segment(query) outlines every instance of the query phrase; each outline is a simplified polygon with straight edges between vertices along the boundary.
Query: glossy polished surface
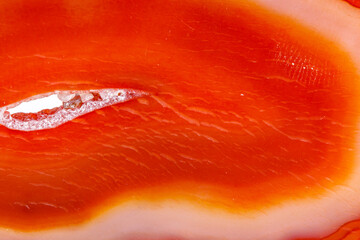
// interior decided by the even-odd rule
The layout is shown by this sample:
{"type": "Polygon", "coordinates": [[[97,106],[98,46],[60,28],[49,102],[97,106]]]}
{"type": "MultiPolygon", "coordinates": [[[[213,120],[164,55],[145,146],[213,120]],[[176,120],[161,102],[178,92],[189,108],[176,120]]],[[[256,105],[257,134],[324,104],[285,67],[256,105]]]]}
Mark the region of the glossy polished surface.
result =
{"type": "MultiPolygon", "coordinates": [[[[26,232],[85,224],[113,207],[140,202],[160,206],[165,201],[180,202],[209,211],[220,211],[242,217],[250,224],[255,215],[290,202],[321,198],[346,182],[355,167],[356,132],[358,128],[359,76],[354,62],[337,43],[289,18],[246,1],[239,3],[224,3],[217,1],[100,1],[90,0],[77,3],[73,1],[35,1],[0,3],[0,53],[0,102],[2,107],[35,95],[61,90],[84,90],[110,88],[129,88],[147,92],[145,96],[89,113],[52,129],[31,132],[17,131],[0,126],[0,226],[26,232]]],[[[312,235],[297,229],[289,231],[290,238],[312,235]]],[[[197,235],[185,235],[184,239],[203,239],[197,235]]],[[[171,212],[183,214],[172,206],[166,207],[171,212]]]]}

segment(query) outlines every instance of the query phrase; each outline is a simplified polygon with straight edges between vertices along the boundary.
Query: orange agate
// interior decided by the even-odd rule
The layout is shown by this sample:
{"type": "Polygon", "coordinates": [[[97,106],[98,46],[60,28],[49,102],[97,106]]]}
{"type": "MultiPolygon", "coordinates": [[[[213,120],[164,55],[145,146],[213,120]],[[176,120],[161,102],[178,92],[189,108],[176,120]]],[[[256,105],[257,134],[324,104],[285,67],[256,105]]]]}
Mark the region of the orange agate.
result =
{"type": "Polygon", "coordinates": [[[160,202],[167,199],[185,201],[197,206],[238,214],[262,211],[289,201],[321,197],[327,190],[344,183],[352,172],[354,164],[355,134],[359,117],[358,76],[352,62],[339,46],[287,17],[278,15],[247,1],[241,5],[212,1],[86,1],[78,4],[71,1],[21,1],[1,3],[0,48],[1,55],[0,78],[1,107],[21,101],[26,98],[55,91],[85,90],[110,88],[143,91],[146,95],[83,115],[54,128],[30,132],[0,127],[0,226],[23,231],[32,231],[79,224],[95,217],[113,206],[139,199],[151,202],[160,202]]]}

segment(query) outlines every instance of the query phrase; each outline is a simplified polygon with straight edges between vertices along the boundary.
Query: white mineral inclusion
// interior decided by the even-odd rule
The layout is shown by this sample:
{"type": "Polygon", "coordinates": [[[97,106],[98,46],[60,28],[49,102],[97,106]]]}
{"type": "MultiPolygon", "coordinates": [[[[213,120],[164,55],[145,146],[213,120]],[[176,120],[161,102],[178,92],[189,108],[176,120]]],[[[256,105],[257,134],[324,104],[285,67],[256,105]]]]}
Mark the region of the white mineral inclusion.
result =
{"type": "Polygon", "coordinates": [[[80,94],[80,95],[82,102],[86,102],[94,98],[93,94],[89,93],[84,93],[80,94]]]}
{"type": "Polygon", "coordinates": [[[112,105],[148,95],[148,93],[143,91],[131,89],[118,89],[111,88],[107,89],[85,90],[58,91],[37,95],[19,102],[0,108],[0,124],[10,129],[25,131],[33,131],[54,128],[87,113],[112,105]],[[39,120],[22,120],[12,117],[13,114],[18,113],[37,113],[47,109],[51,110],[58,108],[53,114],[49,114],[39,120]],[[81,104],[72,105],[70,101],[76,97],[79,96],[81,100],[78,100],[81,104]],[[63,107],[65,102],[67,104],[70,100],[69,107],[63,107]],[[95,95],[100,96],[95,99],[95,95]]]}
{"type": "Polygon", "coordinates": [[[25,102],[20,103],[19,105],[13,108],[9,108],[7,111],[11,114],[18,113],[36,113],[44,109],[51,109],[62,106],[64,102],[60,100],[56,94],[54,94],[47,97],[39,98],[41,99],[36,99],[31,101],[25,102]]]}

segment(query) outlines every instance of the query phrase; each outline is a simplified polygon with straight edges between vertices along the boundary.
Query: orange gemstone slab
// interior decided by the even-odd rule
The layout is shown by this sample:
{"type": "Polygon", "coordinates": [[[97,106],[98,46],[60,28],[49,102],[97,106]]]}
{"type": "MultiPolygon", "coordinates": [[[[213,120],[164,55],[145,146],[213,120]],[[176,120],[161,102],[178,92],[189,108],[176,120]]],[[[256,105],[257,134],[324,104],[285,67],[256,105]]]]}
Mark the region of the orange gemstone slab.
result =
{"type": "MultiPolygon", "coordinates": [[[[137,222],[144,222],[133,228],[135,232],[153,221],[150,216],[157,216],[158,222],[176,219],[185,226],[181,219],[196,219],[203,230],[212,226],[229,226],[228,234],[237,239],[235,226],[257,226],[256,218],[262,214],[270,219],[273,208],[279,208],[289,203],[310,202],[314,199],[321,199],[339,186],[345,185],[356,167],[356,132],[358,128],[359,76],[353,59],[335,42],[289,18],[274,13],[250,2],[236,3],[189,1],[86,1],[78,5],[72,1],[17,1],[13,3],[1,3],[0,50],[1,54],[0,77],[1,108],[31,97],[57,91],[91,91],[95,89],[134,89],[145,94],[78,117],[49,129],[29,132],[23,129],[11,130],[4,124],[0,128],[0,226],[18,231],[48,230],[88,223],[112,209],[112,218],[132,230],[124,219],[136,225],[128,216],[138,214],[137,222]],[[168,201],[174,204],[139,213],[138,209],[147,209],[148,204],[158,206],[168,201]],[[209,219],[200,209],[211,212],[209,219]]],[[[294,223],[275,236],[299,237],[322,234],[322,230],[302,230],[295,222],[305,220],[307,215],[300,213],[294,216],[294,223]]],[[[163,236],[179,237],[187,229],[175,226],[167,232],[165,225],[163,236]]],[[[262,231],[266,236],[268,229],[252,230],[244,228],[245,240],[262,231]]],[[[279,211],[275,223],[286,223],[285,214],[279,211]]],[[[184,239],[200,239],[201,232],[187,235],[184,239]]],[[[29,116],[20,114],[13,116],[20,121],[28,121],[29,116]]],[[[221,240],[221,232],[209,231],[210,236],[221,240]]]]}

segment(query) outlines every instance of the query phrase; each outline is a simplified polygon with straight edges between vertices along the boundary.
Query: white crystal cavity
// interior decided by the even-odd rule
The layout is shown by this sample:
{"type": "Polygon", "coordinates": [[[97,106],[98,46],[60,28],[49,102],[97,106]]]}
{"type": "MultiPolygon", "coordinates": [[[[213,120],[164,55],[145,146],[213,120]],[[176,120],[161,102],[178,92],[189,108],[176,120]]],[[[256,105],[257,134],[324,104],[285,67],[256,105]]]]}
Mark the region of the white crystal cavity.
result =
{"type": "Polygon", "coordinates": [[[7,110],[10,114],[19,113],[36,113],[44,109],[51,109],[62,106],[63,102],[58,98],[56,94],[52,94],[54,95],[50,95],[50,96],[32,100],[27,102],[23,102],[16,106],[7,110]]]}
{"type": "Polygon", "coordinates": [[[137,98],[146,96],[148,93],[140,90],[128,89],[112,89],[82,90],[58,91],[37,95],[13,104],[0,108],[0,124],[10,129],[25,131],[32,131],[55,128],[84,114],[112,105],[128,101],[137,98]]]}

